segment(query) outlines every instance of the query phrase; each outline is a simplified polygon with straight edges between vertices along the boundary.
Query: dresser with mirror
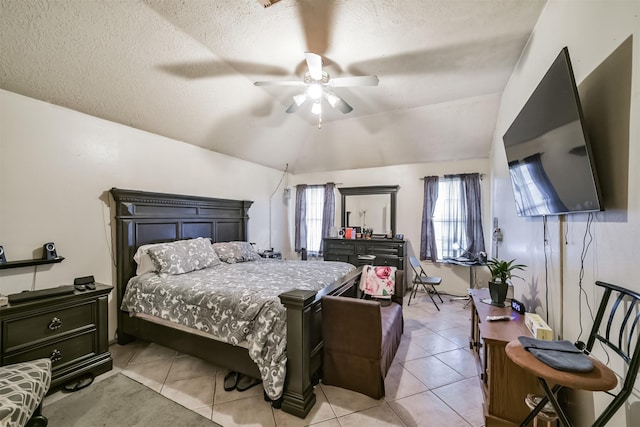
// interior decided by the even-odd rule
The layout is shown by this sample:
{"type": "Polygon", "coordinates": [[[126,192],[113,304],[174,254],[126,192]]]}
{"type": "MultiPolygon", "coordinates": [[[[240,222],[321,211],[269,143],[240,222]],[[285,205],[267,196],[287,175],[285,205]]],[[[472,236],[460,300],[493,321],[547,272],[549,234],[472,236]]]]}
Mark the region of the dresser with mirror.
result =
{"type": "Polygon", "coordinates": [[[350,263],[357,266],[367,264],[382,266],[392,266],[404,271],[406,264],[406,243],[404,239],[396,239],[396,197],[400,186],[370,186],[366,187],[351,187],[339,188],[341,195],[341,229],[350,227],[359,231],[355,239],[347,239],[340,237],[324,238],[324,260],[342,261],[350,263]],[[372,229],[372,234],[370,238],[365,238],[364,229],[372,229]]]}

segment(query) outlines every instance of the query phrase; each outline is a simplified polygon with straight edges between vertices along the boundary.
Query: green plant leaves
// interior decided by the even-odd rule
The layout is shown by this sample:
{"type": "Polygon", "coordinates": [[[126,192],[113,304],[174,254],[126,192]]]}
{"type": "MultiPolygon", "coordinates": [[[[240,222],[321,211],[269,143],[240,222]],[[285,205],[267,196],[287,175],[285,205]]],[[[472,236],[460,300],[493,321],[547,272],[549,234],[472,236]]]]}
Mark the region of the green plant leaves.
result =
{"type": "Polygon", "coordinates": [[[497,258],[493,258],[486,263],[490,271],[492,276],[492,280],[499,279],[504,283],[509,279],[513,277],[520,277],[513,274],[513,270],[524,270],[527,266],[523,264],[516,264],[514,259],[508,261],[502,260],[498,260],[497,258]]]}

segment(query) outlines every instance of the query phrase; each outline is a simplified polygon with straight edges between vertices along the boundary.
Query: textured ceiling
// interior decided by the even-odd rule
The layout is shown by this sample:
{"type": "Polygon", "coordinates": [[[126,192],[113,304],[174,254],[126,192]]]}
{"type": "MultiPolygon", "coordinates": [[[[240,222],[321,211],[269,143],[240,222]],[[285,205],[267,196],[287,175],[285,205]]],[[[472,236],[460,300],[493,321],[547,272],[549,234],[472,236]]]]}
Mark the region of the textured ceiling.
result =
{"type": "Polygon", "coordinates": [[[290,172],[296,173],[487,157],[501,94],[546,1],[529,0],[297,0],[282,0],[264,9],[257,0],[110,0],[0,0],[0,88],[281,170],[288,163],[290,172]],[[293,114],[284,113],[300,87],[256,87],[252,83],[258,80],[301,80],[305,70],[304,51],[312,51],[324,57],[325,70],[333,77],[378,75],[379,86],[335,89],[355,110],[345,115],[326,106],[321,130],[317,126],[317,119],[306,104],[293,114]]]}

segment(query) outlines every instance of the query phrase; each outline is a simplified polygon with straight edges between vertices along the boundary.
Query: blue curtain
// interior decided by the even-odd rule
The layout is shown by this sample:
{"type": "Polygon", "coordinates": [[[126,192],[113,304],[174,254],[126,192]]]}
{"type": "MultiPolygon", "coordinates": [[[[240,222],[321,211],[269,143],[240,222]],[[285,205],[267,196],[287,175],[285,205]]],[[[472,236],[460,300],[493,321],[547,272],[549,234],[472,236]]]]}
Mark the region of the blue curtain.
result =
{"type": "Polygon", "coordinates": [[[433,216],[438,196],[439,178],[435,176],[424,177],[424,192],[421,237],[420,259],[427,260],[436,261],[437,257],[437,248],[433,220],[433,216]]]}
{"type": "Polygon", "coordinates": [[[307,242],[306,212],[306,192],[307,184],[296,185],[296,196],[295,219],[295,251],[299,252],[304,248],[306,248],[307,242]]]}
{"type": "MultiPolygon", "coordinates": [[[[322,216],[322,238],[329,237],[330,229],[334,226],[335,218],[335,183],[327,183],[324,187],[323,218],[322,216]]],[[[323,253],[323,241],[321,241],[320,246],[320,255],[324,254],[323,253]]]]}
{"type": "Polygon", "coordinates": [[[462,185],[463,199],[465,201],[466,219],[466,232],[468,243],[465,251],[473,257],[471,258],[477,258],[479,252],[485,252],[484,237],[483,233],[481,209],[481,196],[480,175],[476,173],[472,174],[464,174],[460,175],[462,185]]]}

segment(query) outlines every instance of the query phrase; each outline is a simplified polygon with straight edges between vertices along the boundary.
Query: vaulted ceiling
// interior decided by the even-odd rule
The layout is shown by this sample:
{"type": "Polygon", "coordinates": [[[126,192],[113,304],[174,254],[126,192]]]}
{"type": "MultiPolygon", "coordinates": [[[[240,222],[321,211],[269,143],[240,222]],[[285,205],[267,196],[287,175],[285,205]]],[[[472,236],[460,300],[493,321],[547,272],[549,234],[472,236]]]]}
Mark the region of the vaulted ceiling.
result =
{"type": "Polygon", "coordinates": [[[56,0],[0,0],[0,88],[280,170],[288,163],[290,172],[297,173],[488,157],[501,94],[547,0],[281,0],[264,9],[258,0],[56,0]],[[322,55],[325,69],[332,77],[378,75],[379,86],[335,88],[335,92],[354,108],[348,115],[324,105],[321,130],[307,103],[292,115],[285,112],[301,87],[255,87],[254,80],[302,80],[306,69],[305,50],[322,55]]]}

